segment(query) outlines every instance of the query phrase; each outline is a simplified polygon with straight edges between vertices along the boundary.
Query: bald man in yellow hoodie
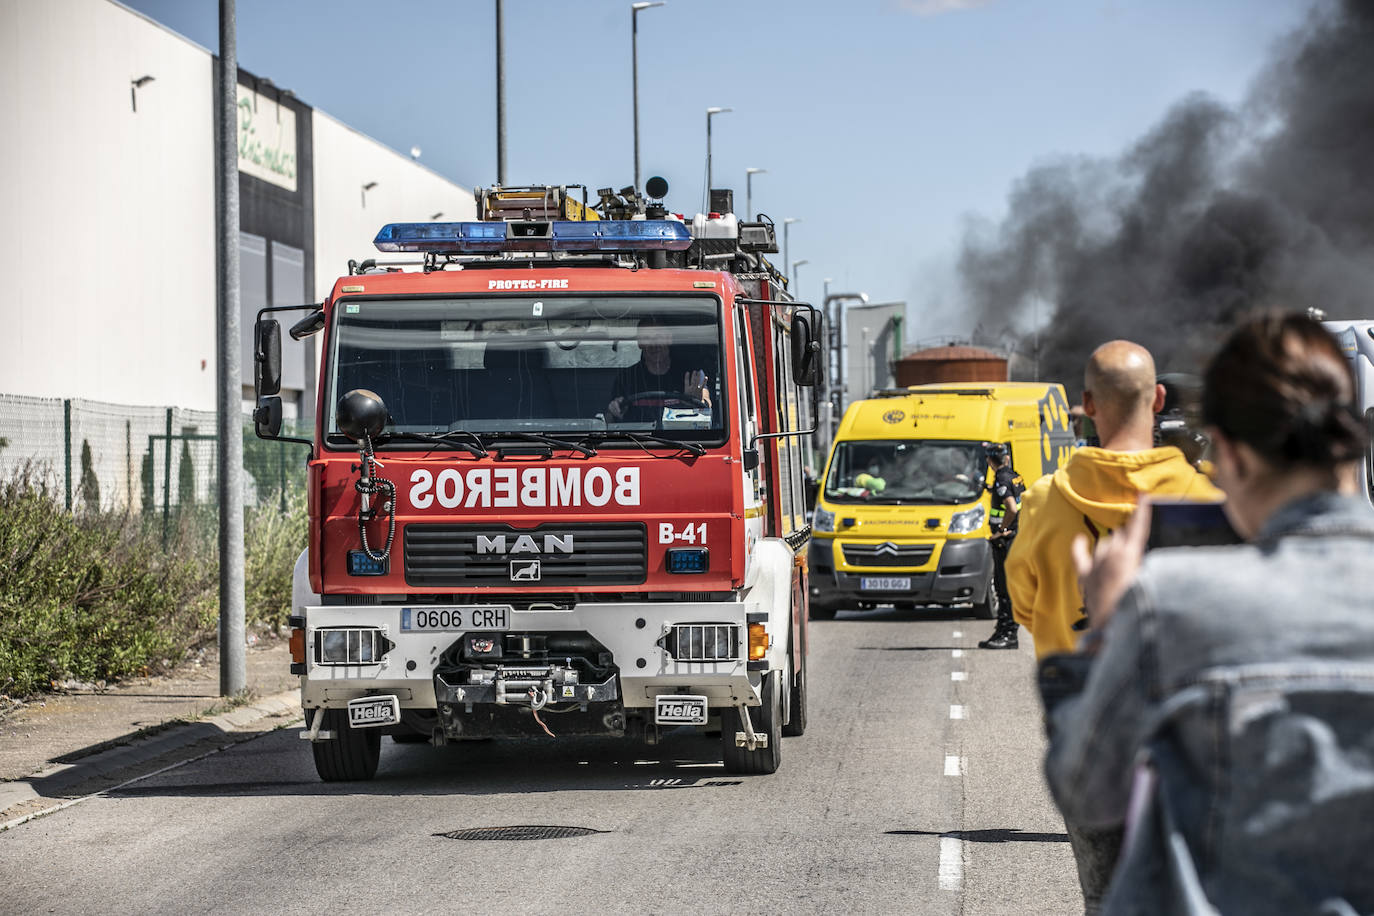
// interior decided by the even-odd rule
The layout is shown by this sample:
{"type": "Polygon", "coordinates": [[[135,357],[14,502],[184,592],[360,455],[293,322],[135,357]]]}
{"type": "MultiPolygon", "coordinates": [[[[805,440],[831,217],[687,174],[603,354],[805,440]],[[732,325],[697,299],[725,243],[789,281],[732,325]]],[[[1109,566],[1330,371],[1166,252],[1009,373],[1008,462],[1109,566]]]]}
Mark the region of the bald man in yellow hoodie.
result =
{"type": "MultiPolygon", "coordinates": [[[[1031,632],[1037,657],[1072,651],[1082,634],[1073,627],[1085,616],[1070,544],[1081,534],[1094,540],[1122,526],[1135,509],[1140,493],[1177,500],[1215,502],[1224,497],[1174,446],[1154,447],[1154,415],[1162,408],[1166,390],[1156,382],[1154,359],[1146,349],[1130,341],[1114,340],[1096,348],[1085,369],[1083,409],[1096,425],[1102,446],[1079,448],[1055,474],[1042,477],[1025,493],[1021,504],[1020,529],[1006,560],[1006,577],[1016,620],[1031,632]]],[[[1067,823],[1087,913],[1096,913],[1120,851],[1120,829],[1095,830],[1067,823]]]]}
{"type": "Polygon", "coordinates": [[[1023,495],[1019,534],[1007,556],[1006,571],[1015,617],[1032,635],[1037,656],[1073,651],[1081,634],[1073,628],[1083,616],[1082,600],[1069,547],[1080,533],[1094,540],[1121,526],[1133,511],[1140,493],[1180,500],[1209,502],[1222,500],[1222,494],[1174,447],[1154,447],[1153,417],[1163,406],[1165,391],[1156,381],[1154,360],[1146,349],[1130,341],[1114,340],[1096,348],[1085,370],[1083,408],[1097,426],[1101,447],[1080,447],[1056,473],[1041,478],[1023,495]]]}

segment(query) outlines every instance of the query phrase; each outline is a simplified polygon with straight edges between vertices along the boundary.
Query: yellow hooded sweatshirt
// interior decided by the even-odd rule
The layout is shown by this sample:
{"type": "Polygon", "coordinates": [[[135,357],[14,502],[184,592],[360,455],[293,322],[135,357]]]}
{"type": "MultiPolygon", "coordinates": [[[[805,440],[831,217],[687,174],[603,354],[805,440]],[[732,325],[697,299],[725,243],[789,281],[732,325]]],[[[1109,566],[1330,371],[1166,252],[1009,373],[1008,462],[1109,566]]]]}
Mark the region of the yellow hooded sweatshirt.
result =
{"type": "Polygon", "coordinates": [[[1217,502],[1225,497],[1172,446],[1123,453],[1092,447],[1078,448],[1061,469],[1038,480],[1023,496],[1018,533],[1006,559],[1006,576],[1015,619],[1030,630],[1038,657],[1073,650],[1081,634],[1071,628],[1083,615],[1081,594],[1070,551],[1073,540],[1082,533],[1093,540],[1121,526],[1134,510],[1139,494],[1202,502],[1217,502]]]}

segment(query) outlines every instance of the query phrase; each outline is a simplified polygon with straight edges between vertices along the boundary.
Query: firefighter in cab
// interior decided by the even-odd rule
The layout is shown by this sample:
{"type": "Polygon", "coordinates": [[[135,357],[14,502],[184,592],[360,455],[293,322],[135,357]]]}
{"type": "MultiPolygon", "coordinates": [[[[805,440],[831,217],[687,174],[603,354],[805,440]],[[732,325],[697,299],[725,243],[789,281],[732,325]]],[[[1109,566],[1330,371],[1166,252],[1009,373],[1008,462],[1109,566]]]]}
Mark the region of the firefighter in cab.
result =
{"type": "Polygon", "coordinates": [[[994,561],[994,588],[998,599],[996,624],[992,635],[978,644],[981,649],[1014,649],[1018,647],[1018,626],[1013,616],[1011,600],[1008,592],[1005,565],[1006,557],[1016,533],[1019,510],[1019,501],[1024,490],[1023,480],[1012,467],[1008,447],[1001,443],[984,443],[984,451],[995,478],[989,487],[991,495],[990,525],[992,532],[989,539],[994,561]]]}

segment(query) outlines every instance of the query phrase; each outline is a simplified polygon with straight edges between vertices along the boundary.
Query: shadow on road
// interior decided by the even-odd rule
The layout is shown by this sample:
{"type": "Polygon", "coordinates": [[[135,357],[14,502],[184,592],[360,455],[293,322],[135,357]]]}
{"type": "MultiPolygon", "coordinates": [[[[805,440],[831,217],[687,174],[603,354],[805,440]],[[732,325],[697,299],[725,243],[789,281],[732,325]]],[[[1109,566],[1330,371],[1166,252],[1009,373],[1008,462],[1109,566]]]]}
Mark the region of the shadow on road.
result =
{"type": "Polygon", "coordinates": [[[726,773],[720,760],[719,741],[692,733],[669,733],[654,747],[611,738],[522,739],[456,743],[438,748],[422,745],[399,745],[384,737],[381,764],[374,781],[324,784],[316,778],[307,745],[294,729],[276,732],[162,775],[106,792],[111,797],[222,797],[376,795],[482,795],[577,791],[649,791],[730,787],[746,781],[726,773]]]}
{"type": "Polygon", "coordinates": [[[944,838],[953,838],[969,842],[984,843],[1030,842],[1039,843],[1068,843],[1069,839],[1067,833],[1022,832],[1019,828],[995,828],[991,829],[943,831],[945,832],[912,829],[886,830],[885,835],[937,836],[944,838]]]}

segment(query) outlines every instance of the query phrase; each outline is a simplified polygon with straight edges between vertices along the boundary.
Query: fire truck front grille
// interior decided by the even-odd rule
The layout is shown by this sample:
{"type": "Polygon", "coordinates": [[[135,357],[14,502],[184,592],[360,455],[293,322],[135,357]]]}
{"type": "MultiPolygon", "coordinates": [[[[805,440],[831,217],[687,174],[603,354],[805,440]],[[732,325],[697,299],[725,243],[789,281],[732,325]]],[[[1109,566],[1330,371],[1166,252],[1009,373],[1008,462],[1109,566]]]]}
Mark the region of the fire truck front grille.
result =
{"type": "Polygon", "coordinates": [[[645,582],[647,571],[647,530],[643,523],[612,525],[574,523],[542,525],[526,529],[490,524],[409,524],[404,531],[405,574],[408,585],[423,587],[518,586],[534,587],[619,584],[627,585],[645,582]]]}
{"type": "Polygon", "coordinates": [[[872,567],[915,567],[923,565],[928,561],[933,551],[933,545],[928,544],[910,545],[888,543],[873,545],[845,544],[842,548],[846,563],[853,566],[872,567]]]}

